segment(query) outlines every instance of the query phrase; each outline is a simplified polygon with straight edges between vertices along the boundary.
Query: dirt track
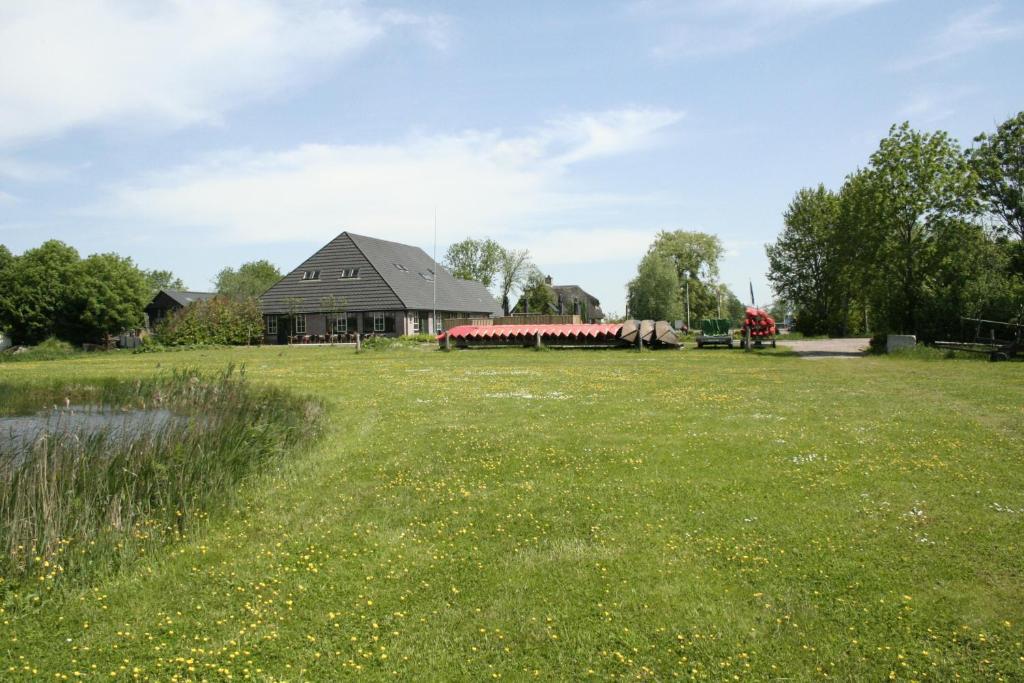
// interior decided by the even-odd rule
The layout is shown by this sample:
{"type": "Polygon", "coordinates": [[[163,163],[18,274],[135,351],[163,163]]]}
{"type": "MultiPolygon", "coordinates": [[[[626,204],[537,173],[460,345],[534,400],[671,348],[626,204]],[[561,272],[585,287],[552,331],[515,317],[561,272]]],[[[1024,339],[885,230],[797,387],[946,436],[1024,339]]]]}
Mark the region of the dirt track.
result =
{"type": "Polygon", "coordinates": [[[863,356],[863,352],[868,348],[869,338],[863,338],[823,339],[819,340],[786,340],[784,335],[777,338],[777,345],[789,347],[802,357],[809,359],[838,358],[858,358],[863,356]]]}

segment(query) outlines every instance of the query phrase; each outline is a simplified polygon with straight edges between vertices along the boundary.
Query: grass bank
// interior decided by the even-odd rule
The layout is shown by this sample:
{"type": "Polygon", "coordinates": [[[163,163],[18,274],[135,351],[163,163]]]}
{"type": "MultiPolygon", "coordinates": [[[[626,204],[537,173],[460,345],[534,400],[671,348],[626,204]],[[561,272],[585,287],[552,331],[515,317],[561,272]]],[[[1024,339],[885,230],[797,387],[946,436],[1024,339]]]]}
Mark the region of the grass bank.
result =
{"type": "Polygon", "coordinates": [[[309,441],[317,430],[319,406],[276,389],[253,386],[231,367],[217,374],[182,369],[135,381],[112,378],[85,380],[51,379],[28,382],[0,382],[0,416],[32,414],[42,410],[55,411],[30,442],[0,438],[0,595],[8,611],[37,606],[46,596],[67,586],[91,580],[181,537],[198,521],[226,503],[242,480],[309,441]],[[63,406],[104,408],[109,412],[109,423],[92,430],[70,424],[75,412],[63,406]],[[141,416],[126,430],[123,415],[141,416]]]}
{"type": "Polygon", "coordinates": [[[0,619],[0,656],[8,679],[83,675],[90,679],[217,680],[235,679],[332,681],[352,672],[374,680],[400,678],[440,680],[626,678],[912,680],[1012,680],[1024,677],[1024,445],[1024,363],[926,362],[888,358],[806,360],[782,353],[494,350],[366,353],[325,347],[216,350],[11,365],[3,376],[18,385],[61,372],[82,382],[109,377],[133,380],[183,366],[212,370],[243,361],[254,384],[317,397],[325,406],[325,435],[317,443],[289,454],[288,464],[240,490],[215,523],[117,574],[101,577],[65,601],[0,619]]]}

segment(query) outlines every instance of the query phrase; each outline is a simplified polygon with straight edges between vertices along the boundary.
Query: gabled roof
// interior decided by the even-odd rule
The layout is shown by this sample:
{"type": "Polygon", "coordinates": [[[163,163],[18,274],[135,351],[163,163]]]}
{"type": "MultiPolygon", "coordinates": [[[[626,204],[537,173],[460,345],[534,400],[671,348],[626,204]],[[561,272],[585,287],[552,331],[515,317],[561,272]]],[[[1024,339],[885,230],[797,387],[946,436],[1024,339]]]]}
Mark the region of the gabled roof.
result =
{"type": "Polygon", "coordinates": [[[447,311],[486,312],[495,315],[502,315],[501,306],[481,282],[457,279],[437,263],[419,247],[349,233],[349,236],[408,309],[430,310],[434,304],[434,285],[436,281],[437,309],[447,311]]]}
{"type": "MultiPolygon", "coordinates": [[[[599,320],[604,318],[604,314],[600,307],[600,301],[577,285],[555,285],[547,284],[546,286],[552,290],[553,299],[545,313],[554,314],[559,314],[559,302],[563,302],[563,309],[571,314],[573,301],[581,302],[586,304],[586,318],[599,320]]],[[[522,309],[526,297],[521,297],[513,309],[518,311],[522,309]]]]}
{"type": "Polygon", "coordinates": [[[457,279],[438,265],[420,248],[395,242],[342,232],[267,291],[261,298],[264,311],[271,313],[282,313],[292,309],[289,301],[295,299],[301,302],[293,309],[299,312],[314,312],[324,310],[321,300],[332,295],[345,301],[345,309],[355,311],[390,310],[431,310],[434,305],[434,285],[436,280],[436,307],[438,311],[501,314],[501,307],[483,284],[457,279]],[[318,271],[315,280],[303,280],[303,272],[318,271]],[[350,269],[358,269],[358,277],[342,277],[350,269]]]}
{"type": "Polygon", "coordinates": [[[214,298],[217,294],[208,292],[197,292],[161,289],[157,294],[157,296],[161,293],[165,294],[177,303],[184,307],[197,301],[206,300],[214,298]]]}

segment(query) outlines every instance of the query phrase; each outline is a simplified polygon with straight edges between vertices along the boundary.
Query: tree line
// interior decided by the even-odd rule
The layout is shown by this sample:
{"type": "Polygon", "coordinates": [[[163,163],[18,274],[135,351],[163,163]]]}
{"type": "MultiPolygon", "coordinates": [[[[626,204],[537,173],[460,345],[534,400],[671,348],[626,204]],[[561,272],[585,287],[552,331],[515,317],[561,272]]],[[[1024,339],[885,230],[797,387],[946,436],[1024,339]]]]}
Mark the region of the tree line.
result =
{"type": "Polygon", "coordinates": [[[1024,116],[1023,111],[1003,122],[994,132],[977,135],[971,148],[965,149],[945,131],[921,132],[905,124],[893,126],[863,167],[848,175],[838,192],[820,185],[799,190],[784,213],[784,229],[775,242],[765,246],[770,265],[769,279],[777,296],[795,313],[797,329],[805,333],[834,335],[899,333],[914,334],[926,341],[959,336],[962,316],[1008,321],[1020,315],[1024,297],[1024,116]]]}
{"type": "MultiPolygon", "coordinates": [[[[145,327],[145,308],[159,290],[184,290],[185,284],[169,270],[142,270],[129,258],[113,253],[95,254],[82,258],[76,249],[58,240],[50,240],[17,256],[0,243],[0,328],[17,344],[37,344],[51,337],[76,344],[103,341],[106,337],[145,327]]],[[[236,269],[224,267],[214,280],[219,302],[192,312],[190,307],[181,313],[200,317],[200,322],[176,323],[177,328],[188,330],[189,338],[207,336],[198,334],[197,328],[206,327],[214,335],[221,321],[244,319],[246,328],[263,325],[255,299],[281,278],[280,271],[267,261],[254,261],[236,269]]]]}

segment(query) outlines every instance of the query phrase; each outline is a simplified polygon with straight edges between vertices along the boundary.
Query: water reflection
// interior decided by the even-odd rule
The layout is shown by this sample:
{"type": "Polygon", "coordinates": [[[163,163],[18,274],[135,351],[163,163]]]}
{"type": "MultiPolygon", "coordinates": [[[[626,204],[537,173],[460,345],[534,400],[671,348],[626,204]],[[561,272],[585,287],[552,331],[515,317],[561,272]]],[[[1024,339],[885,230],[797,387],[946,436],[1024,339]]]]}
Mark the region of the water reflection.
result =
{"type": "Polygon", "coordinates": [[[188,418],[164,409],[117,409],[106,406],[69,405],[64,407],[47,409],[32,415],[0,417],[0,452],[21,451],[31,446],[43,437],[60,439],[67,437],[86,438],[100,434],[113,439],[132,439],[156,432],[167,426],[186,422],[188,418]]]}

